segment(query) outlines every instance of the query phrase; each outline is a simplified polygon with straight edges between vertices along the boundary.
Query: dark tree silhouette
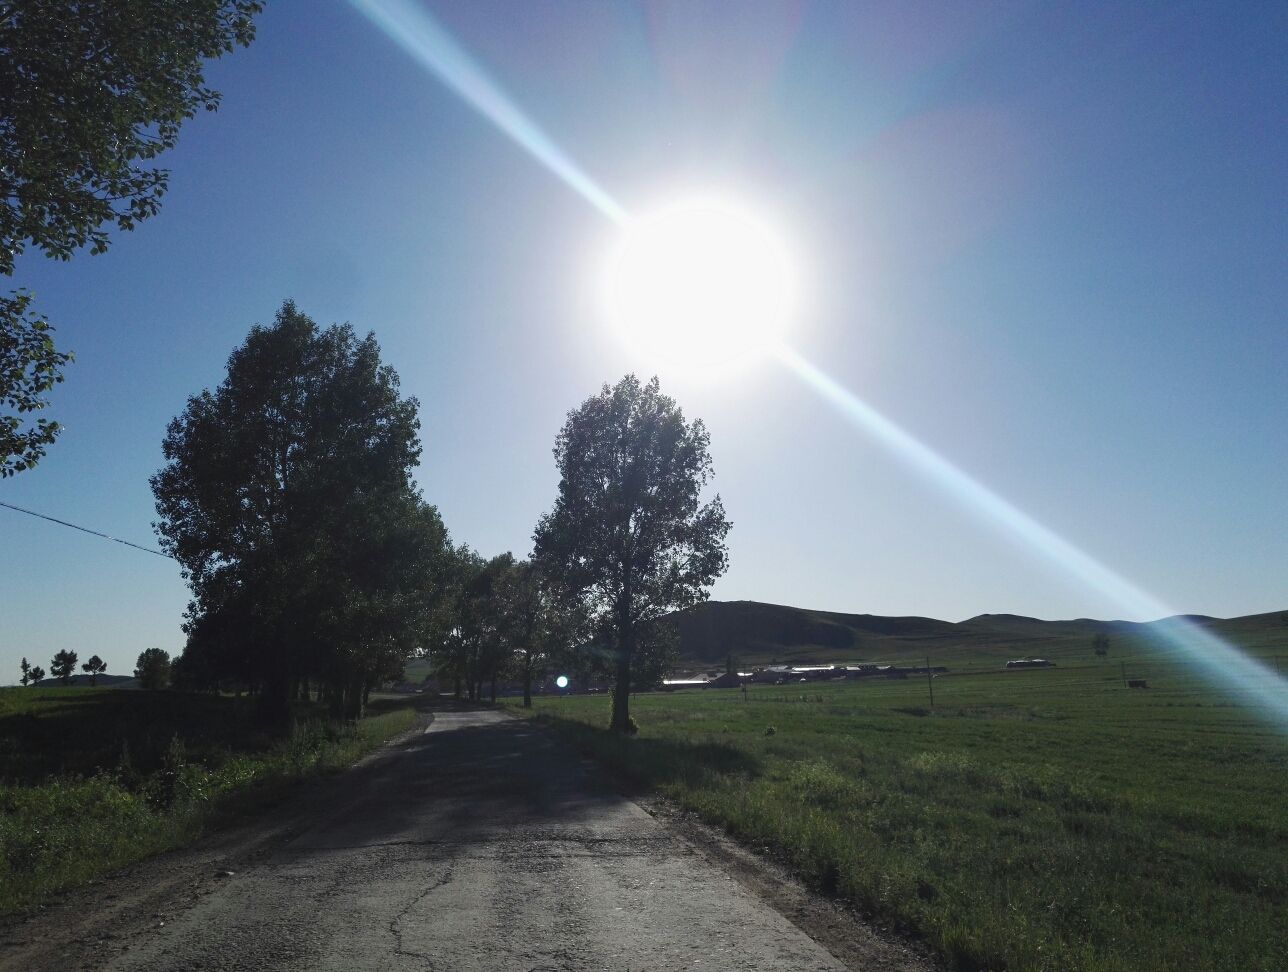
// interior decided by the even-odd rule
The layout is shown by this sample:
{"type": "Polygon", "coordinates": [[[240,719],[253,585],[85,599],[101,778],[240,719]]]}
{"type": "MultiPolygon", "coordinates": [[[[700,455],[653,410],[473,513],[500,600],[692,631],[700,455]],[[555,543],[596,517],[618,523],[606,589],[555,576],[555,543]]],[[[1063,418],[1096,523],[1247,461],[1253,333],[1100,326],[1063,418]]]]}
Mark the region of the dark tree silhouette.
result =
{"type": "Polygon", "coordinates": [[[592,630],[611,647],[615,672],[612,729],[629,732],[632,726],[628,710],[633,668],[639,668],[636,651],[655,645],[662,615],[706,599],[707,589],[728,567],[725,540],[730,527],[718,495],[704,503],[701,494],[712,475],[708,435],[700,419],[687,424],[676,402],[661,393],[656,377],[644,385],[632,374],[572,410],[553,450],[561,476],[555,507],[539,521],[534,537],[536,559],[565,589],[576,594],[592,630]]]}
{"type": "Polygon", "coordinates": [[[30,684],[31,680],[31,667],[25,656],[21,660],[20,667],[21,675],[20,682],[24,687],[30,684]]]}
{"type": "Polygon", "coordinates": [[[416,400],[401,398],[396,372],[381,363],[375,336],[358,339],[348,324],[321,329],[287,301],[271,327],[257,326],[229,359],[227,377],[217,390],[191,397],[183,414],[171,423],[162,448],[168,464],[153,477],[162,546],[182,564],[194,593],[181,672],[206,688],[226,679],[261,690],[269,712],[282,716],[306,677],[318,681],[337,714],[358,715],[371,684],[394,674],[394,667],[431,637],[447,554],[447,536],[436,510],[422,501],[409,476],[420,454],[416,400]]]}
{"type": "Polygon", "coordinates": [[[577,637],[578,627],[575,606],[569,604],[555,582],[530,560],[513,564],[500,580],[498,591],[506,641],[512,650],[511,667],[523,684],[523,707],[532,707],[532,683],[546,676],[550,663],[577,637]]]}
{"type": "Polygon", "coordinates": [[[56,653],[51,661],[50,675],[59,678],[63,685],[69,685],[78,660],[78,654],[74,651],[64,649],[56,653]]]}
{"type": "Polygon", "coordinates": [[[1110,640],[1107,634],[1101,632],[1093,636],[1092,643],[1094,654],[1098,657],[1103,657],[1107,656],[1110,645],[1110,640]]]}
{"type": "Polygon", "coordinates": [[[171,669],[171,660],[169,654],[161,648],[146,648],[138,657],[133,675],[138,681],[141,688],[148,690],[156,690],[165,688],[169,684],[171,669]]]}
{"type": "Polygon", "coordinates": [[[81,665],[82,670],[90,675],[91,686],[97,686],[97,676],[107,671],[107,665],[98,655],[92,655],[86,662],[81,665]]]}

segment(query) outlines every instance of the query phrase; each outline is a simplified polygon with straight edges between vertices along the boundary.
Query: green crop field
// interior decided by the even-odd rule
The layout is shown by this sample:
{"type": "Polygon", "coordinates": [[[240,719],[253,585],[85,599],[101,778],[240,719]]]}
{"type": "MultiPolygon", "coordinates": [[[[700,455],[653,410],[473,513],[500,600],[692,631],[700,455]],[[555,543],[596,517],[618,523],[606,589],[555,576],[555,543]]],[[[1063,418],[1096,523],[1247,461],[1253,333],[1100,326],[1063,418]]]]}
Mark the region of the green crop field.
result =
{"type": "Polygon", "coordinates": [[[243,812],[252,812],[281,795],[285,786],[302,777],[341,768],[415,722],[414,698],[374,699],[370,716],[353,728],[327,724],[316,707],[300,704],[293,732],[284,737],[266,734],[255,719],[253,700],[210,695],[113,689],[43,688],[0,688],[0,915],[31,908],[52,892],[81,883],[149,855],[193,840],[212,824],[243,812]]]}
{"type": "Polygon", "coordinates": [[[1117,660],[1006,672],[979,658],[934,681],[934,709],[925,679],[754,686],[749,691],[715,690],[637,695],[632,704],[641,734],[627,740],[605,733],[609,701],[601,696],[537,699],[534,714],[636,784],[653,788],[753,846],[768,849],[816,886],[927,941],[953,968],[976,970],[1282,970],[1288,968],[1288,733],[1166,659],[1132,660],[1130,674],[1148,679],[1148,690],[1125,689],[1117,660]]]}

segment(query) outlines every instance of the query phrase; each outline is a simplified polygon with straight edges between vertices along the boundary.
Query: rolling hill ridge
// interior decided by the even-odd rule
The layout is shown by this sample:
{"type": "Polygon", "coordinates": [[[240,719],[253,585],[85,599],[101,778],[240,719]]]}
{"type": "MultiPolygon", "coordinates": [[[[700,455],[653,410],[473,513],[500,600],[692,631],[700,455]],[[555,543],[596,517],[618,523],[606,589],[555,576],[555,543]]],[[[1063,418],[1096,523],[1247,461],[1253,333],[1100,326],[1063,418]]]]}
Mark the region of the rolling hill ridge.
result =
{"type": "MultiPolygon", "coordinates": [[[[1147,622],[1083,619],[1050,621],[1009,614],[983,614],[958,623],[923,617],[894,617],[821,611],[753,601],[709,601],[673,615],[667,620],[678,629],[680,662],[692,666],[721,665],[731,654],[738,664],[924,661],[928,654],[943,664],[953,657],[1003,660],[1016,657],[1085,658],[1092,655],[1091,640],[1098,634],[1107,634],[1115,653],[1147,647],[1166,650],[1157,637],[1173,618],[1147,622]]],[[[1180,616],[1245,649],[1263,656],[1288,655],[1288,612],[1272,612],[1230,619],[1191,615],[1180,616]]]]}

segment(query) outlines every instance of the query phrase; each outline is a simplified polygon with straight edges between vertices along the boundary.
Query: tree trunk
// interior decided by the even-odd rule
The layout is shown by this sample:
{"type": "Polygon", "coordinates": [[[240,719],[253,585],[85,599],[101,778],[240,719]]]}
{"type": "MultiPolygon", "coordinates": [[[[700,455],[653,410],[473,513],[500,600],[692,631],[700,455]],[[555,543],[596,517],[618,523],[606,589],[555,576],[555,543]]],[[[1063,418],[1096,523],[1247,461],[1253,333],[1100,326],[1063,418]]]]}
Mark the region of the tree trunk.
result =
{"type": "Polygon", "coordinates": [[[620,625],[617,663],[616,682],[614,687],[611,729],[618,732],[629,733],[631,729],[629,713],[632,637],[632,633],[629,620],[623,619],[620,625]]]}
{"type": "Polygon", "coordinates": [[[532,673],[529,668],[525,668],[524,672],[523,689],[523,707],[528,708],[532,707],[531,689],[532,673]]]}
{"type": "Polygon", "coordinates": [[[461,698],[462,694],[462,680],[458,671],[454,678],[454,697],[458,702],[461,698]]]}
{"type": "Polygon", "coordinates": [[[495,675],[493,675],[490,684],[490,698],[492,703],[496,703],[497,693],[497,679],[495,675]]]}
{"type": "Polygon", "coordinates": [[[357,721],[363,714],[364,688],[363,679],[359,677],[350,678],[346,693],[346,718],[357,721]]]}
{"type": "Polygon", "coordinates": [[[276,673],[267,679],[263,687],[263,692],[261,700],[263,711],[270,721],[276,723],[286,723],[289,712],[291,681],[284,673],[276,673]]]}

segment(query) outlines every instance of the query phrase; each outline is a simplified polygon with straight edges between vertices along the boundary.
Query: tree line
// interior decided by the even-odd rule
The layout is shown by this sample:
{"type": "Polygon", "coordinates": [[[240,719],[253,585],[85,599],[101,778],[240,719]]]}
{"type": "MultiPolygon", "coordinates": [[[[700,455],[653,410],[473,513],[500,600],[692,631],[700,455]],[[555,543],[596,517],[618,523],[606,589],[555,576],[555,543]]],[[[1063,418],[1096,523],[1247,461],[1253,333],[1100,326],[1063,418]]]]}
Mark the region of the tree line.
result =
{"type": "MultiPolygon", "coordinates": [[[[139,655],[133,675],[144,689],[156,689],[163,688],[168,684],[170,675],[170,658],[168,653],[158,648],[149,648],[139,655]]],[[[77,651],[64,649],[57,652],[51,660],[49,673],[51,677],[58,678],[63,685],[70,685],[79,657],[77,651]]],[[[34,687],[47,676],[45,669],[38,665],[31,665],[25,656],[20,661],[20,685],[34,687]]],[[[96,653],[80,665],[81,670],[89,675],[91,686],[96,686],[98,676],[106,673],[108,666],[96,653]]]]}
{"type": "Polygon", "coordinates": [[[630,687],[657,682],[673,651],[662,617],[700,600],[727,565],[727,521],[719,497],[703,497],[712,475],[707,433],[700,419],[690,422],[656,382],[629,375],[571,410],[553,448],[561,479],[554,506],[535,526],[532,556],[521,561],[508,552],[488,558],[454,540],[411,476],[421,454],[417,401],[401,394],[397,373],[382,361],[374,335],[359,336],[349,324],[320,327],[288,300],[270,326],[256,326],[230,357],[223,383],[192,397],[169,426],[162,446],[166,464],[152,478],[162,548],[179,562],[192,593],[185,620],[186,646],[171,668],[174,684],[190,689],[252,691],[270,715],[283,718],[293,700],[320,700],[337,718],[359,718],[373,687],[401,678],[405,659],[425,655],[458,697],[480,700],[506,678],[522,682],[525,702],[554,665],[577,679],[613,678],[613,728],[630,730],[630,687]]]}

